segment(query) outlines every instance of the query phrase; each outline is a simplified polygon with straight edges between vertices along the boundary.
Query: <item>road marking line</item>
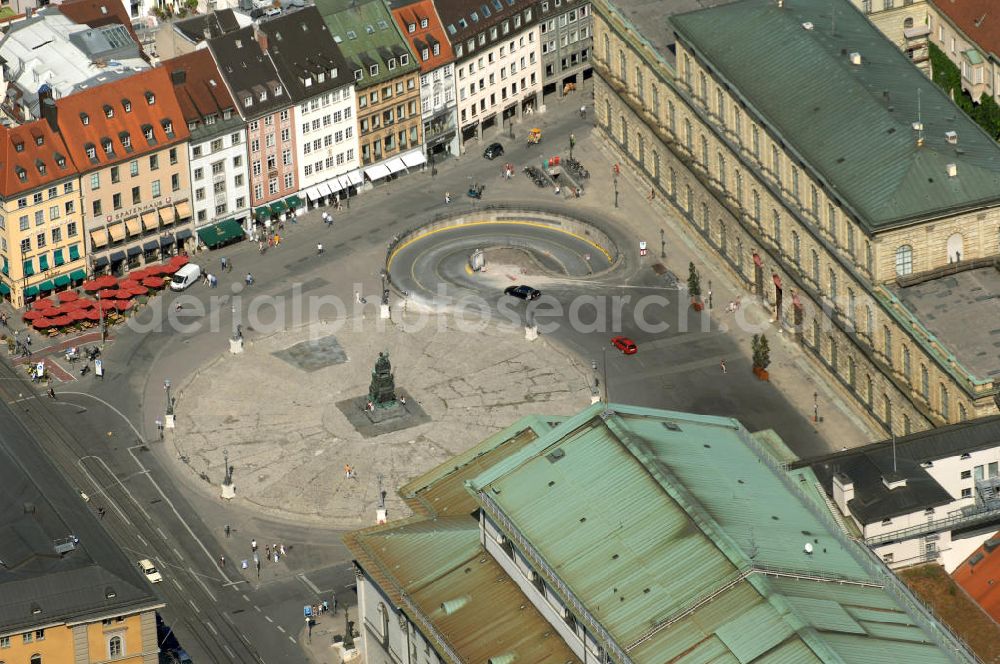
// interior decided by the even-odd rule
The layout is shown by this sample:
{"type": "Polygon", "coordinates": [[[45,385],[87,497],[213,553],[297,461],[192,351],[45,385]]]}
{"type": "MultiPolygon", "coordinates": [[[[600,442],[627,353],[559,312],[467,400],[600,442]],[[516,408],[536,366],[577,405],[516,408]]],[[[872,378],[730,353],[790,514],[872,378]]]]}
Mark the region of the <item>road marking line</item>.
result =
{"type": "Polygon", "coordinates": [[[180,552],[174,547],[172,547],[172,550],[175,554],[183,563],[184,559],[180,552]]]}
{"type": "Polygon", "coordinates": [[[135,535],[144,546],[148,546],[148,542],[140,535],[137,532],[135,535]]]}
{"type": "Polygon", "coordinates": [[[125,514],[123,510],[119,507],[114,499],[109,494],[108,495],[86,467],[82,458],[77,461],[78,465],[93,485],[97,493],[95,495],[104,494],[114,510],[118,513],[121,519],[128,525],[133,525],[129,518],[125,514]]]}
{"type": "Polygon", "coordinates": [[[287,632],[286,631],[281,625],[276,625],[277,629],[283,633],[287,632]]]}
{"type": "Polygon", "coordinates": [[[274,622],[273,619],[266,615],[264,617],[268,622],[272,623],[274,622]]]}
{"type": "Polygon", "coordinates": [[[171,580],[174,584],[179,590],[183,591],[183,589],[180,583],[175,578],[171,578],[171,580]]]}
{"type": "Polygon", "coordinates": [[[261,612],[261,610],[259,606],[255,605],[253,607],[257,612],[261,612]]]}
{"type": "Polygon", "coordinates": [[[215,596],[197,573],[190,567],[188,567],[187,570],[196,581],[200,584],[203,589],[212,599],[213,603],[217,601],[215,596]]]}
{"type": "Polygon", "coordinates": [[[240,632],[239,631],[239,635],[248,645],[252,645],[251,641],[250,640],[244,633],[240,632]]]}
{"type": "Polygon", "coordinates": [[[298,642],[296,640],[293,636],[289,635],[288,637],[290,641],[294,644],[298,642]]]}
{"type": "Polygon", "coordinates": [[[196,606],[192,600],[188,599],[188,602],[191,607],[195,609],[196,612],[200,614],[200,608],[198,608],[197,604],[196,606]]]}
{"type": "Polygon", "coordinates": [[[234,660],[235,660],[235,654],[231,648],[226,644],[223,644],[223,647],[229,656],[234,660]]]}
{"type": "Polygon", "coordinates": [[[156,529],[159,535],[165,540],[167,540],[167,537],[160,527],[157,527],[156,529]]]}
{"type": "Polygon", "coordinates": [[[249,602],[250,601],[249,597],[245,594],[242,594],[242,597],[244,600],[249,602]]]}
{"type": "Polygon", "coordinates": [[[205,624],[214,635],[218,636],[218,632],[211,621],[205,621],[205,624]]]}
{"type": "Polygon", "coordinates": [[[305,584],[312,591],[317,594],[321,594],[320,589],[312,582],[307,578],[305,574],[301,573],[297,575],[297,578],[305,584]]]}
{"type": "MultiPolygon", "coordinates": [[[[94,455],[88,455],[80,458],[77,464],[82,466],[85,459],[95,459],[102,466],[109,477],[113,478],[114,482],[118,484],[143,515],[148,522],[152,523],[153,521],[148,513],[134,496],[131,492],[105,462],[102,457],[94,455]]],[[[105,493],[110,499],[110,494],[105,493]]]]}

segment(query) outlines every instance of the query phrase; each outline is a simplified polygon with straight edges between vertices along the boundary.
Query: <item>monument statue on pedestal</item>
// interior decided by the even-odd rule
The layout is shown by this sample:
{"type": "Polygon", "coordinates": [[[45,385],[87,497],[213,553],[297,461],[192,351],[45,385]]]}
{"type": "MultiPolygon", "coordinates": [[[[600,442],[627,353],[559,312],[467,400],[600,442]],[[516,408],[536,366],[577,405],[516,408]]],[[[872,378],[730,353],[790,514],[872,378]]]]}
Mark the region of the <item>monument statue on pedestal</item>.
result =
{"type": "Polygon", "coordinates": [[[396,404],[395,385],[388,352],[380,352],[373,371],[368,396],[369,402],[375,407],[388,407],[396,404]]]}

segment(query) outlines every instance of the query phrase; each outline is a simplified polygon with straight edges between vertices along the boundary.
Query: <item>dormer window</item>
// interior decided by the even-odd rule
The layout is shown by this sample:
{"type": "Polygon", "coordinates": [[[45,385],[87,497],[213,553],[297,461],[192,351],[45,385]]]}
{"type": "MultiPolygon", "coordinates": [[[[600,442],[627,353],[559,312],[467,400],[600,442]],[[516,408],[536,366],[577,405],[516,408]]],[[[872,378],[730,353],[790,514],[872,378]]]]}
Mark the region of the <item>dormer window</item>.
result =
{"type": "Polygon", "coordinates": [[[210,114],[212,115],[205,116],[204,120],[206,125],[210,125],[215,124],[216,120],[216,115],[214,114],[210,114]]]}
{"type": "Polygon", "coordinates": [[[477,22],[479,21],[479,17],[478,12],[473,11],[470,16],[473,22],[477,22]]]}
{"type": "Polygon", "coordinates": [[[114,155],[114,148],[113,143],[110,139],[106,138],[102,141],[103,148],[106,154],[110,155],[114,155]]]}
{"type": "Polygon", "coordinates": [[[150,142],[154,140],[154,133],[152,125],[143,125],[142,129],[145,139],[150,142]]]}
{"type": "Polygon", "coordinates": [[[188,123],[188,127],[189,131],[193,131],[197,129],[198,123],[197,121],[189,121],[188,123]]]}
{"type": "Polygon", "coordinates": [[[231,109],[225,109],[223,112],[223,120],[229,120],[231,117],[232,113],[231,109]]]}
{"type": "Polygon", "coordinates": [[[390,71],[395,69],[396,67],[396,59],[391,57],[388,61],[388,68],[390,71]]]}
{"type": "Polygon", "coordinates": [[[66,161],[65,157],[58,153],[55,153],[55,162],[59,168],[66,168],[66,161]]]}
{"type": "Polygon", "coordinates": [[[45,163],[40,160],[36,160],[36,167],[40,175],[46,175],[47,169],[45,163]]]}
{"type": "Polygon", "coordinates": [[[409,23],[407,28],[409,33],[414,33],[417,26],[413,23],[409,23]]]}
{"type": "Polygon", "coordinates": [[[173,126],[171,120],[164,120],[160,122],[165,134],[169,137],[172,137],[173,131],[173,126]]]}
{"type": "Polygon", "coordinates": [[[113,118],[114,116],[114,110],[112,106],[105,104],[103,107],[104,112],[107,118],[113,118]]]}
{"type": "Polygon", "coordinates": [[[44,144],[44,136],[43,134],[39,134],[34,137],[36,145],[41,146],[44,144]]]}
{"type": "Polygon", "coordinates": [[[307,88],[312,86],[312,78],[310,77],[303,77],[300,79],[303,85],[303,86],[307,88]]]}
{"type": "Polygon", "coordinates": [[[420,27],[424,29],[428,28],[428,19],[423,17],[420,21],[420,27]]]}
{"type": "Polygon", "coordinates": [[[362,80],[363,76],[363,71],[362,69],[358,69],[354,71],[354,77],[356,81],[358,81],[362,80]]]}
{"type": "Polygon", "coordinates": [[[85,126],[89,125],[89,118],[88,114],[81,112],[80,114],[80,118],[83,125],[85,126]]]}
{"type": "Polygon", "coordinates": [[[123,108],[126,113],[130,113],[131,111],[131,104],[130,100],[126,99],[122,99],[122,106],[123,108]]]}
{"type": "Polygon", "coordinates": [[[96,160],[96,146],[90,142],[85,145],[85,150],[88,158],[92,160],[96,160]]]}
{"type": "Polygon", "coordinates": [[[24,144],[22,140],[17,139],[13,142],[15,149],[16,152],[23,152],[24,150],[24,144]]]}
{"type": "Polygon", "coordinates": [[[282,94],[282,89],[280,85],[279,86],[275,86],[273,93],[275,97],[283,95],[282,94]]]}
{"type": "Polygon", "coordinates": [[[27,182],[27,171],[23,168],[18,166],[14,169],[20,182],[27,182]]]}
{"type": "Polygon", "coordinates": [[[267,91],[265,90],[261,90],[259,97],[259,101],[263,102],[267,100],[267,91]]]}
{"type": "Polygon", "coordinates": [[[440,54],[440,44],[436,42],[433,46],[433,55],[437,56],[438,55],[440,54]]]}
{"type": "Polygon", "coordinates": [[[378,64],[374,64],[369,66],[369,72],[371,76],[377,76],[378,74],[378,64]]]}
{"type": "Polygon", "coordinates": [[[252,96],[246,96],[244,100],[244,104],[246,108],[252,106],[253,100],[252,96]]]}
{"type": "Polygon", "coordinates": [[[326,76],[325,72],[321,71],[317,73],[317,83],[321,83],[325,81],[326,76]]]}
{"type": "Polygon", "coordinates": [[[131,148],[131,140],[129,132],[123,132],[119,134],[122,145],[127,149],[131,148]]]}
{"type": "Polygon", "coordinates": [[[328,73],[330,78],[335,80],[338,76],[338,69],[336,68],[331,68],[328,73]]]}
{"type": "Polygon", "coordinates": [[[404,66],[408,64],[408,55],[406,54],[402,54],[399,59],[402,66],[404,66]]]}
{"type": "Polygon", "coordinates": [[[144,95],[148,105],[154,105],[155,101],[155,95],[150,91],[146,91],[144,95]]]}

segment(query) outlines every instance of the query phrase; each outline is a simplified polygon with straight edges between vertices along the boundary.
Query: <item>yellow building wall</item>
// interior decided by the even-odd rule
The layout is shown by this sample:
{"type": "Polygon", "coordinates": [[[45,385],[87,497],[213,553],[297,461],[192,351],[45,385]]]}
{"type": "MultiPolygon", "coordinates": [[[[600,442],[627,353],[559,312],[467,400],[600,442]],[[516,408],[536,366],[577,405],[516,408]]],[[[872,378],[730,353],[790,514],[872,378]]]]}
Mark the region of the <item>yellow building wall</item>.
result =
{"type": "Polygon", "coordinates": [[[41,664],[102,664],[110,662],[129,664],[152,664],[157,661],[158,645],[156,641],[155,611],[151,610],[142,613],[113,618],[106,621],[98,620],[80,625],[68,626],[64,624],[44,627],[44,636],[40,641],[36,637],[37,630],[10,634],[8,647],[0,647],[0,664],[31,664],[31,658],[36,655],[41,656],[41,664]],[[121,636],[123,644],[122,655],[110,658],[109,641],[114,636],[121,636]],[[23,634],[31,634],[31,641],[26,643],[23,634]],[[76,652],[77,647],[87,652],[76,652]]]}
{"type": "Polygon", "coordinates": [[[123,656],[112,661],[140,664],[143,660],[141,655],[147,647],[155,647],[155,644],[144,644],[142,634],[141,615],[130,615],[120,620],[116,618],[106,625],[101,622],[87,624],[87,639],[89,651],[89,661],[94,663],[108,661],[108,643],[112,636],[120,636],[123,642],[123,656]]]}
{"type": "Polygon", "coordinates": [[[73,662],[73,647],[72,630],[64,625],[44,628],[44,637],[41,641],[35,638],[36,630],[32,630],[9,635],[9,647],[5,648],[0,647],[0,663],[7,664],[29,664],[34,655],[40,655],[42,664],[60,664],[73,662]],[[25,643],[24,634],[31,634],[31,642],[25,643]]]}

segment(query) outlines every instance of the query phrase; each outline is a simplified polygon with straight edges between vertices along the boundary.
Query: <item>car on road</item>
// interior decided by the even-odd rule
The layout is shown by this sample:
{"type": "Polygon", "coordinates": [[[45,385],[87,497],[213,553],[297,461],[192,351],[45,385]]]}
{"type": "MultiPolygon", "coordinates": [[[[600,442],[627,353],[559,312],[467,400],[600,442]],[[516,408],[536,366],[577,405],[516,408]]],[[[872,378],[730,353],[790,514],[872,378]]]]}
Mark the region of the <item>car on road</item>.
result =
{"type": "Polygon", "coordinates": [[[193,660],[183,648],[178,648],[169,652],[169,662],[172,664],[193,664],[193,660]]]}
{"type": "Polygon", "coordinates": [[[150,583],[158,583],[162,581],[162,576],[150,559],[143,559],[138,562],[138,565],[140,571],[150,583]]]}
{"type": "Polygon", "coordinates": [[[494,142],[487,147],[482,155],[488,160],[492,160],[504,154],[504,150],[503,145],[497,142],[494,142]]]}
{"type": "Polygon", "coordinates": [[[507,295],[515,297],[524,300],[533,300],[539,298],[542,293],[538,290],[526,285],[519,285],[507,287],[504,292],[507,295]]]}
{"type": "Polygon", "coordinates": [[[626,355],[631,355],[637,353],[637,344],[629,338],[624,336],[616,336],[611,339],[612,345],[626,355]]]}

